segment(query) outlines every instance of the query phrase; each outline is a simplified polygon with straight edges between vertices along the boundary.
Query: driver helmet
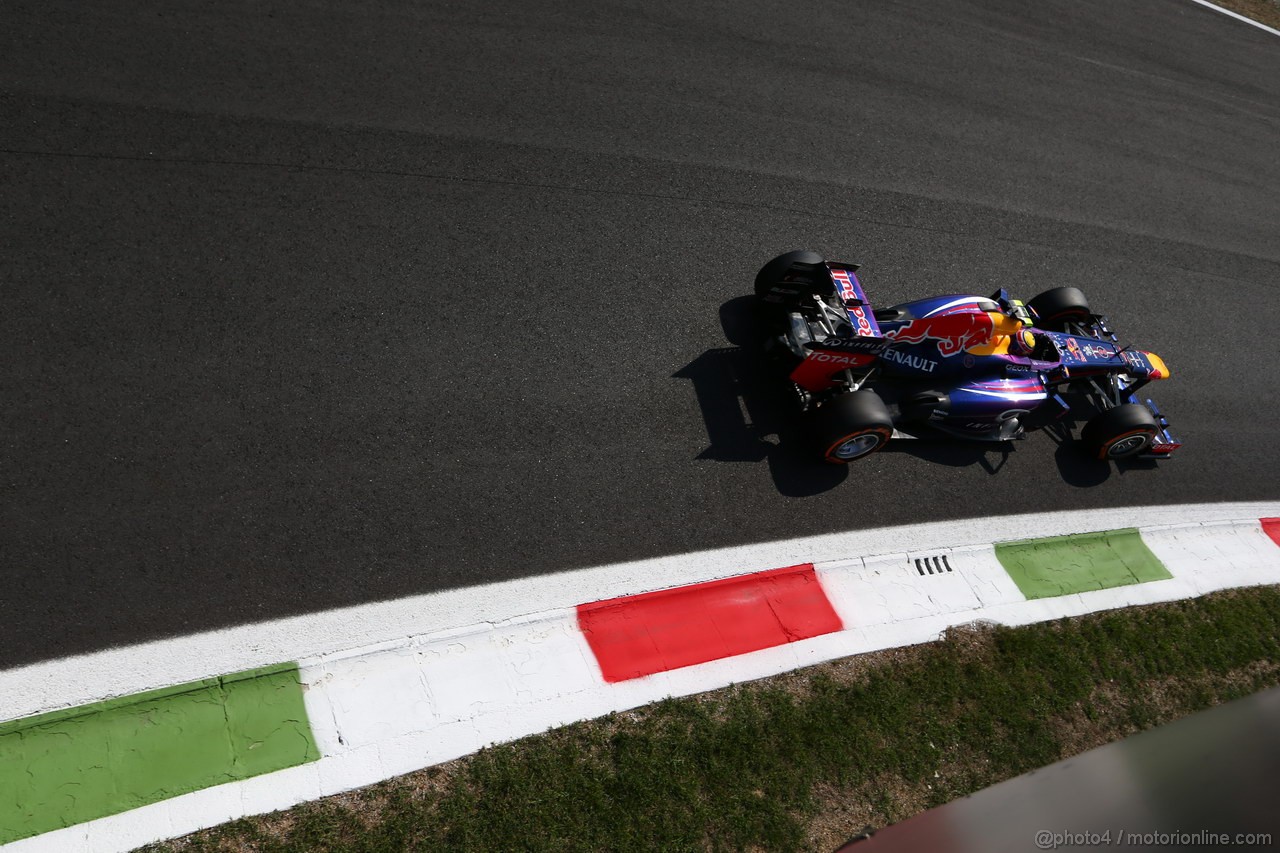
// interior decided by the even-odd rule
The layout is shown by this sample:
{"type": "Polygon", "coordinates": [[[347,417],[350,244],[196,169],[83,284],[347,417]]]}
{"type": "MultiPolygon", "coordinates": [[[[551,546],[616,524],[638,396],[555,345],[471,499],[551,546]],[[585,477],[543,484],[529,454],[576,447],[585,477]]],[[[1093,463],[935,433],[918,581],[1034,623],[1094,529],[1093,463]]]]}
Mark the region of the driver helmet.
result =
{"type": "Polygon", "coordinates": [[[1024,328],[1014,333],[1010,336],[1009,353],[1016,356],[1029,357],[1034,352],[1036,345],[1036,337],[1032,331],[1024,328]]]}

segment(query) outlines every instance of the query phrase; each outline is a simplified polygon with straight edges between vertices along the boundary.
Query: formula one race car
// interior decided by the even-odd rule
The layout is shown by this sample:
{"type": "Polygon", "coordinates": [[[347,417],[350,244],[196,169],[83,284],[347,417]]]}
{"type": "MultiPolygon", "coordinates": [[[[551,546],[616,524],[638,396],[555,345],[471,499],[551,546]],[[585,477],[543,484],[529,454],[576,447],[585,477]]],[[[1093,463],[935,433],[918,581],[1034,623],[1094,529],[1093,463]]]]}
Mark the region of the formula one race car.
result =
{"type": "Polygon", "coordinates": [[[931,435],[985,441],[1007,441],[1065,420],[1088,419],[1080,435],[1089,452],[1100,459],[1165,458],[1181,445],[1169,434],[1168,422],[1151,400],[1140,401],[1135,394],[1151,381],[1171,376],[1160,356],[1119,344],[1103,316],[1091,312],[1083,293],[1075,287],[1053,288],[1023,303],[1002,290],[991,296],[945,295],[873,310],[856,275],[857,264],[829,262],[811,251],[794,251],[771,260],[757,275],[754,290],[769,331],[765,347],[782,362],[823,458],[832,463],[846,463],[882,448],[892,438],[919,438],[931,435]]]}

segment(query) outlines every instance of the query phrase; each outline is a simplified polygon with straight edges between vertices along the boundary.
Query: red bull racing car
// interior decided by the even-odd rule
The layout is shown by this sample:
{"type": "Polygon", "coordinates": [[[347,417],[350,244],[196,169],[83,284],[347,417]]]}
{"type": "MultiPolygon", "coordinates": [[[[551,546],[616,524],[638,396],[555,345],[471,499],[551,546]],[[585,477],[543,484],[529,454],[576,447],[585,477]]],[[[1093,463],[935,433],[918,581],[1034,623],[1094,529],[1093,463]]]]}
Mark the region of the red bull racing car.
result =
{"type": "Polygon", "coordinates": [[[1104,317],[1092,311],[1080,289],[1056,287],[1022,303],[1001,290],[989,297],[966,295],[935,296],[877,310],[869,303],[856,274],[857,264],[829,262],[815,252],[795,251],[777,257],[762,268],[755,281],[756,296],[770,329],[766,347],[781,361],[823,457],[830,463],[846,463],[882,448],[890,439],[941,436],[983,441],[1008,441],[1059,422],[1087,419],[1080,436],[1089,452],[1102,460],[1136,457],[1166,458],[1181,445],[1169,433],[1168,422],[1150,399],[1140,400],[1136,393],[1150,382],[1171,376],[1160,356],[1120,344],[1104,317]]]}

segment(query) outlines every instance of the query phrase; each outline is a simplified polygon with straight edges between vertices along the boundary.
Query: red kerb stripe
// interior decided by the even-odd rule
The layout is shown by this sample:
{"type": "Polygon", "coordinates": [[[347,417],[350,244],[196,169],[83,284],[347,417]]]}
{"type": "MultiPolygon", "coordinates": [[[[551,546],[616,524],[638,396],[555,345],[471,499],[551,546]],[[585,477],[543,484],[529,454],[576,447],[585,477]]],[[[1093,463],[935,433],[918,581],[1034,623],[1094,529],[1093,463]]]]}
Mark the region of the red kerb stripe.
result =
{"type": "Polygon", "coordinates": [[[612,683],[767,648],[841,630],[843,626],[825,594],[811,563],[726,579],[579,605],[578,623],[598,661],[605,680],[612,683]]]}
{"type": "Polygon", "coordinates": [[[1264,532],[1278,545],[1280,545],[1280,518],[1264,518],[1260,520],[1264,532]]]}

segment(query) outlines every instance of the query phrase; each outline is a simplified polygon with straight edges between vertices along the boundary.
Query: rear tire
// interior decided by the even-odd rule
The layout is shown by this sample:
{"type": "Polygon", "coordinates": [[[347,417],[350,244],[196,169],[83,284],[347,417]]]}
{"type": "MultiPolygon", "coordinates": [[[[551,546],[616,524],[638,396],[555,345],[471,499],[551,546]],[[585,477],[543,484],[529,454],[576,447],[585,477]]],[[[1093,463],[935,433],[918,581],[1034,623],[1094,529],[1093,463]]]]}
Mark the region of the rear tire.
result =
{"type": "Polygon", "coordinates": [[[1088,322],[1092,314],[1085,296],[1082,291],[1074,287],[1060,287],[1048,290],[1029,300],[1027,304],[1037,316],[1036,327],[1050,331],[1064,332],[1069,322],[1082,323],[1088,322]]]}
{"type": "Polygon", "coordinates": [[[815,443],[826,462],[833,464],[843,464],[868,455],[882,448],[893,432],[892,418],[880,397],[873,391],[863,390],[848,393],[832,398],[811,413],[815,443]]]}
{"type": "Polygon", "coordinates": [[[1091,418],[1081,432],[1081,438],[1090,454],[1101,460],[1121,459],[1133,456],[1147,449],[1155,439],[1159,429],[1152,413],[1142,404],[1128,403],[1107,410],[1091,418]]]}
{"type": "Polygon", "coordinates": [[[768,307],[790,309],[800,304],[803,297],[816,293],[823,295],[830,294],[832,287],[823,256],[813,251],[799,250],[783,254],[768,262],[758,273],[755,280],[755,292],[758,299],[768,307]]]}

